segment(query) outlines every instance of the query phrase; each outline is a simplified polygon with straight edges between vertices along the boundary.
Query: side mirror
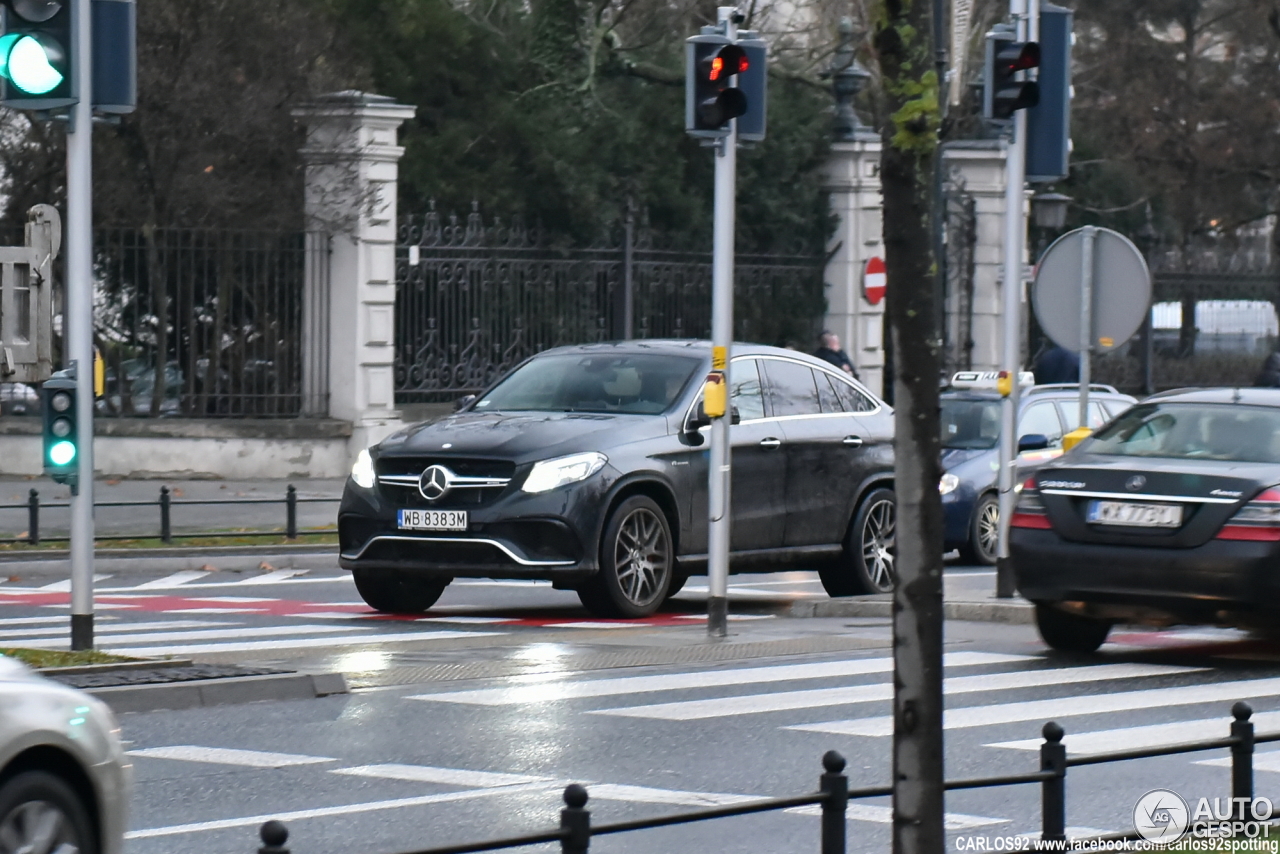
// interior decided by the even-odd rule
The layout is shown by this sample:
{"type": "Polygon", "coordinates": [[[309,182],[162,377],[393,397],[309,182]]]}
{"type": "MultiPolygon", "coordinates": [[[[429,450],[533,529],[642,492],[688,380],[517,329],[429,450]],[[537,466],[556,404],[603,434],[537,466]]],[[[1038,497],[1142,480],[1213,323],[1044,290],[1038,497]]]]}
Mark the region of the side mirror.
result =
{"type": "Polygon", "coordinates": [[[740,413],[737,407],[731,405],[731,424],[738,424],[741,420],[740,413]]]}
{"type": "Polygon", "coordinates": [[[1049,441],[1047,436],[1042,434],[1027,434],[1019,437],[1017,449],[1018,453],[1033,451],[1043,450],[1049,447],[1049,441]]]}
{"type": "Polygon", "coordinates": [[[689,434],[697,434],[700,429],[711,424],[711,418],[706,414],[703,401],[699,400],[689,417],[685,425],[685,432],[689,434]]]}
{"type": "Polygon", "coordinates": [[[468,394],[456,400],[454,404],[454,411],[457,412],[467,407],[477,399],[477,395],[473,394],[468,394]]]}

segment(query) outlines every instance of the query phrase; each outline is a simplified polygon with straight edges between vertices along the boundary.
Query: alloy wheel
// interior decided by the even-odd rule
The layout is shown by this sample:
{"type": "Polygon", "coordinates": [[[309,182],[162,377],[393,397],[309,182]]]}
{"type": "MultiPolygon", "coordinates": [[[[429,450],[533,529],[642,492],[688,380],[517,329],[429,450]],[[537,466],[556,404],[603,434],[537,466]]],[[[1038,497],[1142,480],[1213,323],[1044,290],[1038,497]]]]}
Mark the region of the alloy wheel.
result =
{"type": "Polygon", "coordinates": [[[895,507],[891,500],[884,499],[878,501],[867,510],[861,534],[861,553],[868,578],[878,591],[886,592],[892,589],[895,580],[894,565],[895,507]]]}
{"type": "Polygon", "coordinates": [[[634,605],[641,606],[650,603],[663,588],[671,568],[670,545],[662,521],[648,508],[640,507],[628,514],[619,526],[614,548],[614,561],[618,583],[624,596],[634,605]]]}
{"type": "Polygon", "coordinates": [[[981,555],[986,558],[994,559],[996,552],[999,536],[999,503],[994,501],[988,501],[980,509],[977,521],[977,542],[981,555]]]}
{"type": "Polygon", "coordinates": [[[80,849],[73,822],[54,804],[41,800],[32,800],[19,804],[0,821],[0,854],[78,854],[80,849]]]}

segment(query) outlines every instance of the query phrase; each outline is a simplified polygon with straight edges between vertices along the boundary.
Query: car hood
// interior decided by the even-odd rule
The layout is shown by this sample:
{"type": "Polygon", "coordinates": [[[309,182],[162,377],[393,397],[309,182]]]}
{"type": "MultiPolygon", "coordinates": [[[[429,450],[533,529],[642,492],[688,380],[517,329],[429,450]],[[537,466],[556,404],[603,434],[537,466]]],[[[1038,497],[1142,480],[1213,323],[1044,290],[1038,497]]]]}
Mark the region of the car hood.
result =
{"type": "Polygon", "coordinates": [[[661,415],[620,415],[601,413],[528,412],[491,413],[461,412],[432,423],[415,425],[390,436],[378,446],[379,454],[392,455],[436,454],[443,450],[450,455],[475,455],[506,458],[518,462],[572,453],[607,449],[623,442],[656,435],[665,435],[668,429],[666,417],[661,415]]]}
{"type": "Polygon", "coordinates": [[[941,464],[944,470],[954,469],[982,456],[992,454],[992,449],[968,449],[944,448],[941,457],[941,464]]]}

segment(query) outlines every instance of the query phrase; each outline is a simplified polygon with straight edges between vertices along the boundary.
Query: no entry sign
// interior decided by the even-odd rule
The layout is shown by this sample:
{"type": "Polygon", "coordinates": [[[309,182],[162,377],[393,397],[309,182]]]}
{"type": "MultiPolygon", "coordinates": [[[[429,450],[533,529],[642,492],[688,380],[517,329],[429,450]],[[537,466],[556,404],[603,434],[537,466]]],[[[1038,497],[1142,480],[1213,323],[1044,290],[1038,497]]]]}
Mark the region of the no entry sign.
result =
{"type": "Polygon", "coordinates": [[[877,305],[883,300],[886,288],[886,268],[883,260],[877,256],[873,256],[866,262],[863,279],[863,290],[866,300],[872,305],[877,305]]]}

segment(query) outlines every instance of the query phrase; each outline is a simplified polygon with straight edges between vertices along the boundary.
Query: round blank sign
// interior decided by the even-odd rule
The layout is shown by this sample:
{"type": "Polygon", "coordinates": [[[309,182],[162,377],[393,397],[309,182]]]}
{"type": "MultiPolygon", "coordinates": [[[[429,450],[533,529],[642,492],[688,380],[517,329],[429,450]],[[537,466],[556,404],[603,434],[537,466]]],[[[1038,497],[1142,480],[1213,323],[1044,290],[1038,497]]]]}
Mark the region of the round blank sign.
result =
{"type": "MultiPolygon", "coordinates": [[[[1141,253],[1129,239],[1110,229],[1094,228],[1091,327],[1092,352],[1104,353],[1123,345],[1140,327],[1149,310],[1152,291],[1149,270],[1141,253]]],[[[1032,287],[1032,306],[1041,328],[1057,344],[1076,353],[1081,349],[1084,237],[1086,229],[1081,228],[1063,235],[1050,246],[1039,264],[1032,287]]]]}

